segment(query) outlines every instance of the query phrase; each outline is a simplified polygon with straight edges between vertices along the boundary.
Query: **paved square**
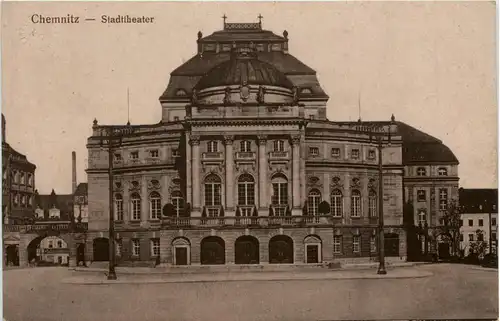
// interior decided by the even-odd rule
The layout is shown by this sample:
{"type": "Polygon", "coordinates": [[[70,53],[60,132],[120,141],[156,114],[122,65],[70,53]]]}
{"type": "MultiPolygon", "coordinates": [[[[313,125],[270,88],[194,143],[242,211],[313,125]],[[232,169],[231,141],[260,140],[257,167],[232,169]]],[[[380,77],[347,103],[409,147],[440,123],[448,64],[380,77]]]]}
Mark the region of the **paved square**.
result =
{"type": "Polygon", "coordinates": [[[62,284],[61,280],[76,274],[64,268],[40,268],[4,271],[4,315],[7,321],[28,320],[189,320],[308,320],[407,318],[472,318],[485,317],[498,318],[497,271],[478,270],[470,266],[442,264],[416,267],[434,273],[430,277],[410,279],[311,280],[305,281],[258,281],[146,284],[86,285],[62,284]]]}

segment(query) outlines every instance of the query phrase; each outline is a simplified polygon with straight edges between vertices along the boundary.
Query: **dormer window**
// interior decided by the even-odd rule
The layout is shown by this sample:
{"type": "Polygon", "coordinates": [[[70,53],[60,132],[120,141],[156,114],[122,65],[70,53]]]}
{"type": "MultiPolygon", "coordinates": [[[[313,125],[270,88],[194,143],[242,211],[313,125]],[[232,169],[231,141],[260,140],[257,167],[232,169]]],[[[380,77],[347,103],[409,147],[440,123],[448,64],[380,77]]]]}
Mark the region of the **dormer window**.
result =
{"type": "Polygon", "coordinates": [[[185,90],[183,89],[178,89],[176,92],[176,96],[187,96],[187,94],[185,90]]]}
{"type": "Polygon", "coordinates": [[[351,158],[354,159],[359,159],[359,149],[352,149],[351,154],[351,158]]]}
{"type": "Polygon", "coordinates": [[[208,142],[207,143],[207,152],[212,153],[218,152],[218,142],[216,141],[210,141],[208,142]]]}
{"type": "Polygon", "coordinates": [[[284,150],[284,141],[282,140],[276,140],[275,142],[274,140],[273,146],[273,150],[276,152],[283,152],[284,150]]]}
{"type": "Polygon", "coordinates": [[[135,160],[138,159],[139,159],[139,152],[137,151],[133,151],[135,152],[131,152],[130,155],[131,159],[135,160]]]}
{"type": "Polygon", "coordinates": [[[153,158],[158,158],[159,156],[159,152],[156,148],[155,150],[150,150],[150,157],[153,158]]]}
{"type": "Polygon", "coordinates": [[[312,94],[312,90],[309,88],[302,88],[301,90],[301,94],[309,95],[312,94]]]}
{"type": "Polygon", "coordinates": [[[340,158],[340,148],[332,148],[331,153],[332,157],[338,158],[339,156],[340,158]]]}
{"type": "Polygon", "coordinates": [[[179,119],[180,121],[179,116],[174,116],[174,121],[179,121],[179,119]]]}
{"type": "Polygon", "coordinates": [[[319,156],[319,148],[317,147],[310,147],[309,150],[309,155],[313,157],[315,157],[319,156]]]}
{"type": "Polygon", "coordinates": [[[448,172],[446,168],[442,167],[438,169],[438,176],[448,176],[448,172]]]}
{"type": "Polygon", "coordinates": [[[249,141],[241,141],[240,146],[240,151],[243,152],[250,152],[251,150],[251,142],[249,141]]]}
{"type": "Polygon", "coordinates": [[[417,168],[417,176],[424,176],[428,175],[426,173],[426,169],[424,167],[421,167],[417,168]]]}
{"type": "Polygon", "coordinates": [[[256,51],[260,52],[264,51],[265,47],[264,48],[264,44],[257,44],[256,47],[256,51]]]}

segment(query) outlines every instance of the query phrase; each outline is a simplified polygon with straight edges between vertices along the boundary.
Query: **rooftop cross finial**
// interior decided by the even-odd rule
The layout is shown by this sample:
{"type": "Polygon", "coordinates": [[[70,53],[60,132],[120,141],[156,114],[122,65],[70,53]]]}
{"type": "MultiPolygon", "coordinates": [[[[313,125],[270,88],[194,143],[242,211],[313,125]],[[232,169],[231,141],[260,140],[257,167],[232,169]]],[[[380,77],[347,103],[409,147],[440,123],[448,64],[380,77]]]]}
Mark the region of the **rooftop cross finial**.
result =
{"type": "Polygon", "coordinates": [[[262,19],[263,17],[260,13],[258,16],[259,21],[259,25],[263,24],[262,23],[262,19]]]}
{"type": "Polygon", "coordinates": [[[227,16],[225,14],[221,17],[223,18],[223,21],[224,27],[226,22],[227,16]]]}

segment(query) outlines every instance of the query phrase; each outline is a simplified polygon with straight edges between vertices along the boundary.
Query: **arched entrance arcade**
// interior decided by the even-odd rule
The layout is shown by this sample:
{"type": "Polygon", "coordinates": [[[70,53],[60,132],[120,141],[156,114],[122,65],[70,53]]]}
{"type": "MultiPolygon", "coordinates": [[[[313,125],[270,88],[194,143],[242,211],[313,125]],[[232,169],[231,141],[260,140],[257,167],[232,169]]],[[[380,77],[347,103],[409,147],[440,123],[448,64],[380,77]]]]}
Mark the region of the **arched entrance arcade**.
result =
{"type": "Polygon", "coordinates": [[[259,264],[259,241],[255,237],[251,236],[240,236],[235,242],[235,264],[259,264]]]}
{"type": "Polygon", "coordinates": [[[272,237],[269,243],[269,263],[274,264],[294,264],[294,247],[293,240],[289,236],[283,235],[278,235],[273,237],[272,237]]]}
{"type": "Polygon", "coordinates": [[[204,238],[201,242],[201,264],[206,265],[214,265],[225,264],[225,243],[223,239],[219,237],[215,236],[211,236],[204,238]]]}

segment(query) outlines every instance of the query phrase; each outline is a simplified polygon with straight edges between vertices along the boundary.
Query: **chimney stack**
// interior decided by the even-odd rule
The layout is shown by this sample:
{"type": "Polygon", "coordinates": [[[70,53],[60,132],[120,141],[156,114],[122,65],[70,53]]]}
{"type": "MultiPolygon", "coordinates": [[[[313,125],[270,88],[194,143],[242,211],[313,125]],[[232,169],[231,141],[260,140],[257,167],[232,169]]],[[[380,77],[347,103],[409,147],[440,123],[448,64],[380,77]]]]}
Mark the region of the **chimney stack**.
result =
{"type": "Polygon", "coordinates": [[[72,153],[72,193],[74,194],[76,191],[77,187],[77,183],[76,166],[76,153],[74,150],[72,153]]]}

